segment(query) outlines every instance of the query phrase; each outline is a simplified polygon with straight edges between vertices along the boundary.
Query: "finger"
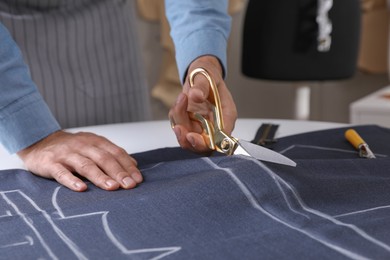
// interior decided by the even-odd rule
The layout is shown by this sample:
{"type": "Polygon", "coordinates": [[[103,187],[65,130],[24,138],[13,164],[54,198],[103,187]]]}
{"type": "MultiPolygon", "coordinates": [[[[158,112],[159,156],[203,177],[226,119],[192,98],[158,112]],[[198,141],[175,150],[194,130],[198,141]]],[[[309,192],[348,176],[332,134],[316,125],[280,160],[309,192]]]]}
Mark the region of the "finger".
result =
{"type": "Polygon", "coordinates": [[[96,147],[98,147],[103,150],[106,150],[112,154],[116,159],[122,163],[123,161],[123,166],[127,166],[131,165],[133,166],[137,166],[137,161],[126,152],[126,150],[118,146],[103,136],[95,135],[93,135],[93,137],[101,139],[95,142],[94,143],[96,147]]]}
{"type": "Polygon", "coordinates": [[[115,190],[119,188],[119,183],[109,176],[102,171],[94,161],[88,158],[83,155],[78,154],[74,154],[66,158],[66,164],[80,175],[86,178],[98,187],[107,190],[115,190]]]}
{"type": "Polygon", "coordinates": [[[177,98],[175,105],[170,109],[169,114],[170,121],[175,125],[180,125],[185,127],[189,129],[191,129],[192,125],[192,123],[189,117],[187,110],[188,101],[187,97],[184,93],[180,93],[177,98]]]}
{"type": "Polygon", "coordinates": [[[178,139],[178,141],[181,140],[185,140],[181,136],[185,136],[186,132],[190,131],[193,132],[201,133],[203,131],[199,122],[195,121],[190,118],[190,114],[187,111],[188,101],[187,97],[184,93],[180,93],[178,97],[176,104],[171,108],[169,112],[169,116],[171,123],[172,128],[175,128],[176,125],[179,125],[183,127],[183,128],[176,129],[176,133],[174,129],[174,131],[178,139]]]}
{"type": "Polygon", "coordinates": [[[178,125],[173,129],[176,135],[178,142],[183,149],[187,149],[198,153],[208,153],[212,150],[208,147],[202,135],[192,132],[187,131],[184,127],[178,125]]]}
{"type": "MultiPolygon", "coordinates": [[[[135,166],[131,157],[119,149],[112,148],[115,145],[105,142],[97,145],[102,147],[94,147],[83,152],[83,156],[89,158],[92,162],[96,164],[101,171],[106,175],[110,177],[123,188],[126,189],[134,188],[138,183],[142,182],[142,176],[135,166]],[[124,168],[120,161],[124,161],[127,159],[128,161],[123,164],[127,165],[124,168]],[[118,156],[117,157],[111,153],[114,149],[118,156]]],[[[106,183],[111,185],[111,182],[106,183]]]]}
{"type": "MultiPolygon", "coordinates": [[[[137,167],[137,163],[136,160],[129,155],[123,149],[123,152],[118,151],[110,151],[117,160],[121,166],[126,172],[127,173],[124,178],[122,178],[121,182],[123,183],[122,187],[125,188],[131,188],[135,186],[130,187],[127,182],[131,181],[126,179],[129,177],[134,181],[136,185],[143,182],[143,177],[141,173],[137,167]]],[[[118,176],[119,180],[120,179],[122,177],[118,176]]]]}
{"type": "Polygon", "coordinates": [[[202,135],[196,133],[190,132],[186,134],[186,139],[191,145],[191,150],[202,153],[209,152],[210,152],[210,149],[206,143],[202,135]]]}
{"type": "Polygon", "coordinates": [[[80,179],[77,177],[65,167],[64,166],[60,164],[55,164],[51,170],[50,177],[55,179],[57,182],[74,191],[78,191],[79,192],[84,191],[87,189],[87,185],[80,179]]]}
{"type": "MultiPolygon", "coordinates": [[[[128,189],[133,188],[138,184],[142,182],[143,178],[141,173],[138,169],[136,160],[129,155],[124,149],[117,146],[111,143],[104,143],[99,146],[100,149],[109,153],[107,160],[108,160],[107,165],[103,166],[105,171],[109,171],[108,174],[118,182],[121,184],[122,188],[128,189]],[[112,158],[109,157],[112,156],[112,158]]],[[[105,156],[104,154],[100,156],[105,156]]]]}
{"type": "Polygon", "coordinates": [[[206,115],[209,110],[210,103],[208,100],[209,91],[210,89],[209,84],[206,78],[202,75],[196,75],[196,80],[193,87],[188,90],[188,105],[187,110],[189,111],[198,113],[202,115],[206,115]]]}
{"type": "Polygon", "coordinates": [[[187,133],[188,135],[188,130],[184,127],[180,125],[176,125],[173,130],[176,136],[178,142],[181,148],[182,147],[184,149],[188,149],[194,151],[192,144],[189,141],[186,137],[187,133]]]}
{"type": "Polygon", "coordinates": [[[204,93],[207,92],[203,89],[206,88],[202,85],[198,84],[188,90],[188,98],[192,101],[196,103],[202,103],[206,101],[208,96],[208,95],[204,93]]]}
{"type": "Polygon", "coordinates": [[[189,88],[188,93],[188,97],[195,102],[200,103],[205,102],[209,96],[210,86],[209,82],[205,76],[199,73],[200,74],[195,75],[193,82],[194,82],[193,86],[189,88]]]}
{"type": "Polygon", "coordinates": [[[95,135],[89,135],[89,138],[93,138],[95,146],[91,148],[84,150],[84,156],[88,157],[98,165],[107,175],[111,177],[117,182],[121,185],[121,187],[126,189],[133,188],[139,183],[143,181],[142,175],[137,168],[137,163],[135,159],[128,155],[128,154],[123,148],[119,147],[104,137],[95,135]]]}
{"type": "Polygon", "coordinates": [[[237,116],[237,111],[233,98],[226,85],[222,83],[219,87],[220,91],[219,92],[221,100],[223,100],[222,107],[224,122],[224,129],[226,133],[231,134],[234,129],[236,120],[238,115],[237,116]]]}

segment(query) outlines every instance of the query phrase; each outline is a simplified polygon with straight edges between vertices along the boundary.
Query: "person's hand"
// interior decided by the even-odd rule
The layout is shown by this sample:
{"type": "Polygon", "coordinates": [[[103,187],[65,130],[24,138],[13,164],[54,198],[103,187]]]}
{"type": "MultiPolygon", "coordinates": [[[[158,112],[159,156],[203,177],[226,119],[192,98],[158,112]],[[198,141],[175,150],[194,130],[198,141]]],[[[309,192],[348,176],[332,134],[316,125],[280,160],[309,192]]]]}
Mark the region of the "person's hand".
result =
{"type": "Polygon", "coordinates": [[[57,131],[38,142],[18,152],[18,156],[23,160],[28,170],[39,176],[56,179],[56,181],[74,191],[83,191],[87,189],[87,186],[77,175],[84,177],[98,187],[107,190],[115,190],[120,188],[129,189],[142,182],[143,178],[140,172],[137,168],[137,162],[127,154],[125,150],[117,146],[105,138],[91,133],[82,132],[73,134],[62,131],[57,131]]]}
{"type": "MultiPolygon", "coordinates": [[[[191,119],[188,112],[197,112],[209,119],[211,115],[211,111],[207,99],[209,95],[210,87],[207,79],[202,74],[198,74],[194,79],[194,86],[191,88],[189,84],[188,76],[185,82],[182,93],[178,97],[175,105],[169,110],[169,116],[174,132],[181,147],[187,149],[197,152],[206,152],[210,151],[205,141],[201,135],[202,131],[200,123],[191,119]]],[[[190,66],[187,75],[188,75],[195,69],[200,67],[206,70],[214,80],[218,89],[221,101],[222,110],[222,114],[224,122],[224,131],[230,135],[234,128],[235,122],[237,118],[237,110],[231,94],[228,89],[222,77],[222,68],[218,60],[212,56],[202,56],[193,62],[190,66]]]]}

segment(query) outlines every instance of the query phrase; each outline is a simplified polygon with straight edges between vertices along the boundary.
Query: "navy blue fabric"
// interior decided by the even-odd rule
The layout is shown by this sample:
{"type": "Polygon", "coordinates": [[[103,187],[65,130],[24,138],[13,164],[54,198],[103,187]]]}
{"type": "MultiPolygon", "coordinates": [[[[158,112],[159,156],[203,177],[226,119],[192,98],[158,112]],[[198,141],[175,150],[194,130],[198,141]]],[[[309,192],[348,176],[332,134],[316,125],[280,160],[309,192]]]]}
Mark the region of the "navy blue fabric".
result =
{"type": "Polygon", "coordinates": [[[297,168],[269,163],[265,163],[239,156],[230,157],[218,155],[204,157],[176,148],[166,148],[134,155],[144,176],[145,181],[135,189],[110,192],[101,190],[91,185],[86,193],[72,192],[53,181],[40,178],[21,170],[0,171],[0,258],[13,259],[51,259],[247,259],[390,259],[390,130],[374,126],[363,126],[355,128],[368,143],[378,158],[368,159],[359,158],[357,153],[343,136],[345,129],[335,129],[304,134],[279,139],[274,148],[298,162],[297,168]]]}

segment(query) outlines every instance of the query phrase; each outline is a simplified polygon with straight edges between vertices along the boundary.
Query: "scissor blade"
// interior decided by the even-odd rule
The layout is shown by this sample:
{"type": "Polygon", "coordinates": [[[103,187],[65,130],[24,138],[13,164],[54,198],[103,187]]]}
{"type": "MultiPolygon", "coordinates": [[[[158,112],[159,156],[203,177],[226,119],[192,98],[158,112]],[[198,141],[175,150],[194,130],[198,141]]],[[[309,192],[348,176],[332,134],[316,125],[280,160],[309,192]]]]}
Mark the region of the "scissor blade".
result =
{"type": "Polygon", "coordinates": [[[296,163],[290,159],[285,156],[281,154],[266,148],[258,145],[256,145],[244,140],[240,140],[238,141],[239,145],[235,151],[234,154],[240,154],[242,155],[251,156],[257,159],[257,160],[273,162],[274,163],[286,165],[295,167],[296,163]]]}

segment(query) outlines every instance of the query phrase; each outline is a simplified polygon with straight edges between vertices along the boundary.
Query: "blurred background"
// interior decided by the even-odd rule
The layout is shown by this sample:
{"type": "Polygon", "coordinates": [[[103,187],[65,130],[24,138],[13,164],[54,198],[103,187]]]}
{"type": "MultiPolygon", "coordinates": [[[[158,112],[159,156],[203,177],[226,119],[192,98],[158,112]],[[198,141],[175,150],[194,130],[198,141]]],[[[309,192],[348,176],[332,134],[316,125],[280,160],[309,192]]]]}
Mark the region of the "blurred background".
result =
{"type": "MultiPolygon", "coordinates": [[[[248,0],[230,0],[230,13],[232,17],[232,29],[229,41],[228,56],[228,74],[226,81],[233,95],[236,102],[240,118],[257,118],[296,119],[350,123],[350,105],[355,101],[389,85],[388,66],[388,18],[389,12],[386,0],[359,0],[361,15],[359,50],[356,70],[350,78],[338,80],[285,81],[257,79],[244,76],[241,69],[243,38],[243,28],[248,0]]],[[[180,90],[180,86],[174,61],[174,50],[169,34],[169,27],[164,16],[163,1],[157,0],[138,0],[138,31],[147,79],[152,98],[153,114],[154,119],[166,119],[170,104],[174,101],[180,90]]]]}

